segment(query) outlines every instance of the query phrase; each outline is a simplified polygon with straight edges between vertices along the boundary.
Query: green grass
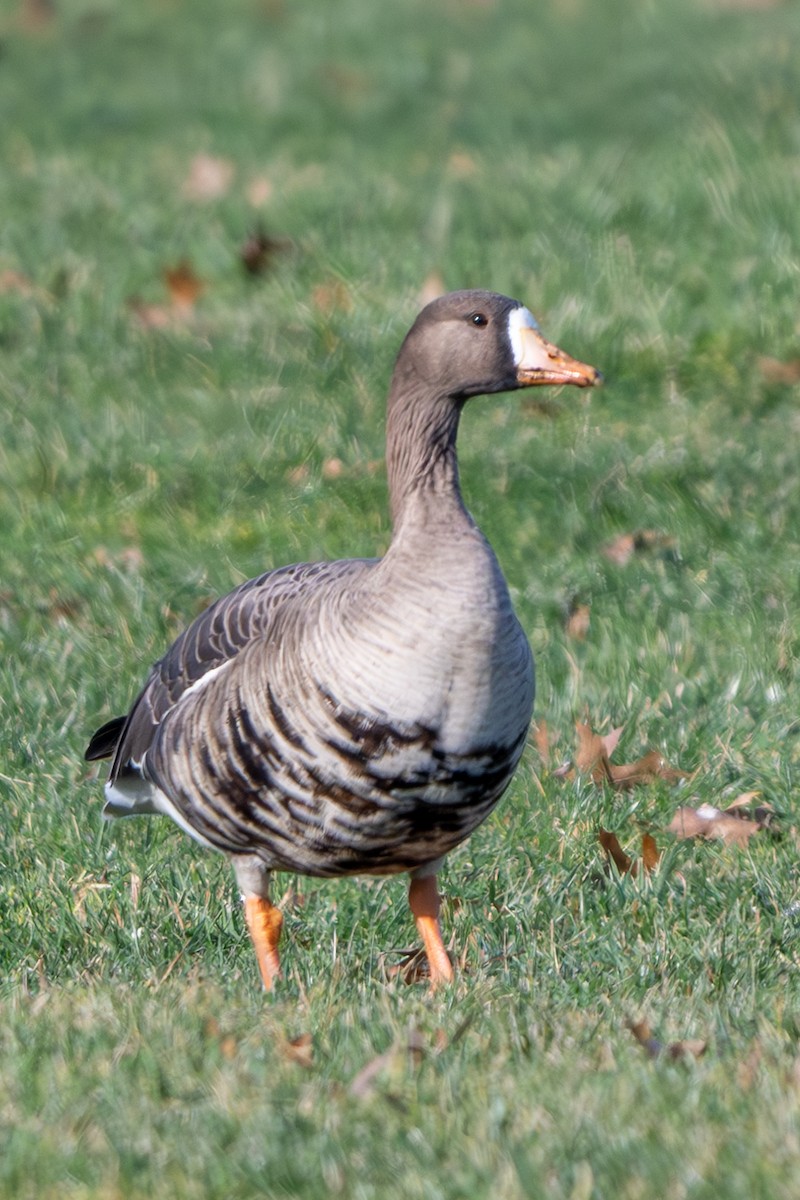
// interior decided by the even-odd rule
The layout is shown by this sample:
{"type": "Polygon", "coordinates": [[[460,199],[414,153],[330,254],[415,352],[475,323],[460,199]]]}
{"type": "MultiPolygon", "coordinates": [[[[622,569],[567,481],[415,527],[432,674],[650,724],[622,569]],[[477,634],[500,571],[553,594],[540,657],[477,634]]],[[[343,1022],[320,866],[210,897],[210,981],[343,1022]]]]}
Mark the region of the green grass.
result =
{"type": "Polygon", "coordinates": [[[0,893],[0,1195],[23,1197],[347,1197],[787,1200],[800,1192],[800,999],[796,793],[800,756],[798,393],[758,361],[798,359],[798,12],[792,4],[522,2],[243,0],[128,4],[63,0],[40,27],[6,5],[0,31],[0,711],[2,715],[0,893]],[[544,416],[518,395],[474,402],[462,422],[462,474],[470,505],[502,561],[539,662],[537,711],[566,758],[576,719],[625,727],[619,762],[655,746],[694,777],[621,795],[555,777],[532,746],[503,806],[443,870],[444,921],[462,965],[455,987],[433,997],[386,974],[414,937],[401,882],[277,880],[286,911],[285,983],[276,997],[263,997],[229,869],[164,822],[100,823],[101,780],[81,762],[88,734],[131,700],[149,664],[208,599],[272,564],[380,552],[389,537],[383,468],[383,401],[393,357],[432,272],[448,287],[487,286],[520,297],[564,348],[604,369],[609,386],[589,399],[565,392],[544,416]],[[679,802],[722,804],[755,789],[781,813],[780,839],[758,834],[746,849],[673,841],[662,832],[679,802]],[[129,302],[166,305],[163,269],[187,259],[207,286],[190,319],[159,331],[141,326],[129,302]],[[608,875],[596,837],[603,825],[634,853],[646,828],[664,852],[657,871],[639,880],[608,875]],[[192,159],[201,152],[227,159],[234,174],[224,193],[201,203],[183,194],[192,159]],[[626,1026],[644,1017],[661,1041],[707,1040],[702,1059],[650,1061],[626,1026]],[[244,276],[238,249],[257,224],[290,242],[261,279],[244,276]],[[670,543],[616,567],[601,547],[634,529],[657,529],[670,543]],[[588,638],[569,638],[563,614],[574,599],[591,606],[588,638]],[[310,1066],[290,1045],[301,1034],[313,1039],[310,1066]],[[261,179],[272,189],[258,210],[247,191],[261,179]]]}

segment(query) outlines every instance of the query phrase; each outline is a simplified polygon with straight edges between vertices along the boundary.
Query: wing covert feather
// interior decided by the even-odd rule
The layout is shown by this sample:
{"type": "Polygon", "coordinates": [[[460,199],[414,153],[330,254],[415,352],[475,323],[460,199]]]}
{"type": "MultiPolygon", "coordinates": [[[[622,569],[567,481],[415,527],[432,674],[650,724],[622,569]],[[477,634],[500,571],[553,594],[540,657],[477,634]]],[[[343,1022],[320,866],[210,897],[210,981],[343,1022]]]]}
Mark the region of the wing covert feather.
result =
{"type": "Polygon", "coordinates": [[[303,563],[275,569],[247,581],[211,605],[182,632],[163,657],[153,666],[147,681],[132,707],[122,727],[109,778],[112,782],[129,765],[138,766],[151,743],[154,732],[165,715],[191,687],[197,684],[210,671],[235,658],[243,648],[266,633],[278,610],[288,602],[302,602],[306,591],[331,585],[361,572],[376,561],[369,559],[350,559],[330,562],[303,563]]]}

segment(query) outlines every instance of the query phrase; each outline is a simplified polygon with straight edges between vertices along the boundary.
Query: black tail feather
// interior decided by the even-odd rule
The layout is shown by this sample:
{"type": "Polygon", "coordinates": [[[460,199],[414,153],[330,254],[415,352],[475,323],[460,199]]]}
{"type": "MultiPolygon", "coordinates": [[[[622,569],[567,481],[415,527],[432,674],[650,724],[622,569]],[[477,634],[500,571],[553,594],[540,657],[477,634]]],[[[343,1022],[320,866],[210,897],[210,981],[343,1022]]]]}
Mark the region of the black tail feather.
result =
{"type": "Polygon", "coordinates": [[[115,752],[127,718],[123,716],[113,718],[100,727],[93,735],[85,752],[85,761],[95,761],[111,757],[115,752]]]}

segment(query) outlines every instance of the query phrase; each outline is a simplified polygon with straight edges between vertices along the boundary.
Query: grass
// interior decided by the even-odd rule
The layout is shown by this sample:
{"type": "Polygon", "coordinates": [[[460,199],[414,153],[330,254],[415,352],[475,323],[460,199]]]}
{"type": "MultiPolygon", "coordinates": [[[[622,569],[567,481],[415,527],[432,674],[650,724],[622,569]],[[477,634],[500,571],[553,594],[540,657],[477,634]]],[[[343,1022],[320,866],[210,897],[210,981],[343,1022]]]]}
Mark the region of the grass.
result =
{"type": "Polygon", "coordinates": [[[32,5],[2,10],[0,212],[0,707],[2,727],[0,1194],[17,1197],[343,1197],[790,1198],[800,1189],[800,1040],[795,803],[799,758],[797,363],[797,13],[791,4],[591,5],[585,0],[495,3],[237,0],[231,5],[61,2],[51,16],[32,5]],[[455,987],[432,997],[385,974],[413,936],[401,882],[278,880],[286,911],[286,982],[275,998],[262,997],[229,870],[165,822],[100,823],[100,781],[80,761],[88,733],[130,701],[149,664],[208,599],[272,564],[380,551],[389,536],[383,469],[383,399],[393,356],[431,274],[449,287],[489,286],[524,299],[558,343],[606,371],[609,386],[590,400],[564,394],[543,414],[515,395],[474,402],[462,424],[461,468],[470,504],[502,560],[539,662],[538,710],[556,743],[554,762],[571,752],[574,719],[626,727],[616,759],[628,762],[653,745],[693,779],[619,794],[555,776],[532,746],[502,808],[446,865],[444,921],[463,964],[455,987]],[[723,804],[752,789],[780,811],[780,839],[758,833],[745,848],[673,840],[663,832],[679,802],[723,804]],[[596,836],[602,825],[634,853],[646,828],[663,851],[657,871],[637,879],[608,874],[596,836]],[[642,1017],[664,1043],[695,1037],[708,1043],[702,1058],[649,1060],[626,1026],[642,1017]],[[183,321],[171,314],[162,272],[186,259],[207,287],[183,321]],[[262,278],[245,277],[238,250],[258,223],[288,243],[262,278]],[[197,154],[224,159],[233,174],[215,198],[190,199],[184,187],[197,154]],[[638,528],[659,531],[663,544],[615,566],[601,548],[638,528]],[[590,605],[588,637],[570,638],[563,615],[573,601],[590,605]],[[166,329],[143,325],[131,298],[167,312],[166,329]]]}

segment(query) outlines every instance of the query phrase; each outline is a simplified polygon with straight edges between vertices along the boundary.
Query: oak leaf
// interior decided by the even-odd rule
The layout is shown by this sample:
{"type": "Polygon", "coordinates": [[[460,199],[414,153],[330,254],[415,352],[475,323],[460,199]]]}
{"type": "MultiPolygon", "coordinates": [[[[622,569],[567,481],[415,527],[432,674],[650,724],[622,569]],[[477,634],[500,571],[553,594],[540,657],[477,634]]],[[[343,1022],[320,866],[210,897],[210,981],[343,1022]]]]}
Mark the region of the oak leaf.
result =
{"type": "Polygon", "coordinates": [[[683,840],[698,837],[721,840],[727,844],[745,846],[753,835],[763,829],[772,829],[776,815],[768,804],[750,807],[758,792],[741,793],[724,811],[710,804],[703,804],[696,808],[682,806],[678,808],[666,830],[683,840]]]}
{"type": "Polygon", "coordinates": [[[611,763],[611,757],[616,747],[624,727],[619,727],[604,735],[597,734],[586,723],[578,722],[576,728],[578,741],[573,768],[562,768],[554,774],[560,777],[573,777],[575,772],[589,776],[597,784],[608,783],[617,790],[623,790],[658,779],[673,783],[685,777],[687,773],[670,766],[658,750],[650,750],[634,763],[626,764],[611,763]]]}
{"type": "Polygon", "coordinates": [[[646,874],[654,870],[658,864],[660,855],[653,837],[649,833],[642,834],[642,855],[641,860],[634,860],[622,849],[616,835],[601,828],[598,834],[598,839],[607,856],[615,865],[620,875],[629,874],[633,878],[637,878],[640,862],[646,874]]]}

